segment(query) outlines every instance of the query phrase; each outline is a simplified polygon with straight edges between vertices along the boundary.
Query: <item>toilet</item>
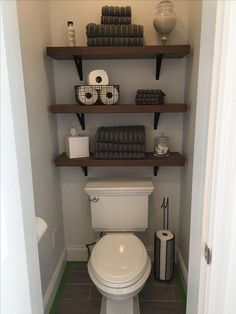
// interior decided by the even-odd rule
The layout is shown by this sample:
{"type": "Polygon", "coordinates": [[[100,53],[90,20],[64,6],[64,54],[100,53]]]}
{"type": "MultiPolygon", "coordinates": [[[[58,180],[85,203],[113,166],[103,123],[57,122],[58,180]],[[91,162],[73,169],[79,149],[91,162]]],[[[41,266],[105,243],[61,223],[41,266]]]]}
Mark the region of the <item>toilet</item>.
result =
{"type": "Polygon", "coordinates": [[[151,179],[147,178],[124,179],[120,178],[110,179],[89,179],[86,184],[85,191],[89,196],[91,208],[92,228],[96,231],[106,234],[97,242],[92,251],[88,264],[88,271],[91,279],[103,296],[100,314],[136,314],[140,313],[139,308],[138,294],[143,287],[151,271],[151,263],[144,245],[133,232],[146,231],[148,224],[148,199],[154,188],[151,179]]]}

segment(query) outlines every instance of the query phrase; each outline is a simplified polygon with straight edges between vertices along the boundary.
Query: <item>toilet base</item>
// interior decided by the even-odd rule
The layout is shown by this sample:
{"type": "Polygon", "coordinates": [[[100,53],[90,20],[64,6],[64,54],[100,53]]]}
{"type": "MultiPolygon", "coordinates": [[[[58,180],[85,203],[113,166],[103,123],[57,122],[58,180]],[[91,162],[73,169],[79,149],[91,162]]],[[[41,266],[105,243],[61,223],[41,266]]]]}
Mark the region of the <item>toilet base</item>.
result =
{"type": "Polygon", "coordinates": [[[133,297],[125,300],[115,300],[109,299],[103,296],[102,299],[101,309],[100,314],[119,314],[123,313],[128,314],[140,314],[139,303],[138,295],[137,295],[133,297]]]}

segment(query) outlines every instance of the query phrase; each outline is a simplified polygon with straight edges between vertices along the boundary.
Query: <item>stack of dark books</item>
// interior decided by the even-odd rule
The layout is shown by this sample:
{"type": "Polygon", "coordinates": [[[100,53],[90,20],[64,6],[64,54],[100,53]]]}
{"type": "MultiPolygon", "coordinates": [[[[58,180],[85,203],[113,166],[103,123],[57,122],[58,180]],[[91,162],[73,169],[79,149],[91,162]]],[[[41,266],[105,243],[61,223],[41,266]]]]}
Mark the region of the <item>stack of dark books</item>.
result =
{"type": "Polygon", "coordinates": [[[131,7],[129,6],[124,7],[104,6],[102,9],[101,24],[90,23],[86,26],[87,42],[87,46],[138,46],[143,45],[143,26],[141,25],[131,24],[131,7]]]}
{"type": "Polygon", "coordinates": [[[95,150],[94,157],[98,159],[140,159],[145,158],[145,151],[146,137],[145,130],[144,126],[119,126],[117,127],[100,127],[97,131],[95,137],[95,150]]]}
{"type": "Polygon", "coordinates": [[[163,104],[165,95],[163,91],[159,89],[139,89],[136,94],[136,98],[135,100],[137,105],[159,104],[163,104]]]}

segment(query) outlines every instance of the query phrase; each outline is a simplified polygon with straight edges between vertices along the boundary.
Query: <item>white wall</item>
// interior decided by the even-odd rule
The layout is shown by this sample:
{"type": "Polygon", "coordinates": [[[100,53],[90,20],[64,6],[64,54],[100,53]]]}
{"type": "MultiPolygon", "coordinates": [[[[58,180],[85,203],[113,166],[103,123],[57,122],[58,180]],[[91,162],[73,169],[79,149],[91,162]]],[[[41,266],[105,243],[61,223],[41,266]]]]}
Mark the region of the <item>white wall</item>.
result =
{"type": "Polygon", "coordinates": [[[60,177],[58,169],[55,168],[53,161],[58,150],[57,141],[57,122],[55,116],[49,113],[49,107],[52,102],[54,89],[52,71],[52,63],[45,55],[45,47],[51,44],[49,17],[49,3],[46,1],[18,1],[18,14],[22,54],[28,117],[33,178],[34,195],[35,201],[36,215],[41,217],[48,223],[48,228],[45,234],[39,243],[39,254],[41,275],[42,289],[44,298],[44,302],[47,302],[51,290],[51,280],[60,259],[63,254],[64,246],[64,239],[60,177]],[[52,234],[55,230],[55,246],[53,249],[52,234]]]}
{"type": "Polygon", "coordinates": [[[1,270],[0,278],[1,282],[1,297],[0,312],[3,314],[15,313],[22,314],[34,313],[35,314],[42,314],[43,308],[36,234],[35,223],[35,214],[29,144],[29,138],[22,66],[17,15],[16,1],[2,1],[0,4],[1,54],[1,98],[0,115],[1,119],[0,124],[1,128],[0,132],[1,136],[1,170],[0,168],[1,179],[1,270]]]}
{"type": "Polygon", "coordinates": [[[188,8],[189,10],[188,15],[189,19],[188,28],[188,41],[192,48],[192,52],[190,56],[187,57],[186,70],[185,102],[188,104],[188,110],[183,119],[183,152],[187,157],[187,162],[182,171],[181,190],[181,204],[180,209],[179,232],[179,249],[180,259],[183,263],[185,276],[188,268],[189,243],[190,233],[191,203],[192,185],[193,163],[194,144],[196,111],[197,95],[198,69],[200,44],[201,26],[201,22],[202,0],[196,1],[189,1],[188,8]]]}
{"type": "MultiPolygon", "coordinates": [[[[121,92],[120,103],[133,103],[137,88],[161,88],[167,95],[167,102],[184,102],[185,68],[185,59],[163,60],[160,81],[155,81],[155,60],[97,60],[84,62],[84,78],[92,69],[103,68],[108,72],[111,83],[119,84],[121,92]]],[[[86,45],[85,25],[91,22],[100,23],[101,9],[103,5],[132,5],[132,22],[138,24],[143,24],[145,28],[145,44],[149,45],[158,43],[157,35],[152,25],[153,18],[157,1],[91,1],[50,1],[50,14],[52,41],[52,46],[65,46],[67,42],[66,33],[66,24],[67,20],[73,20],[75,24],[77,45],[86,45]]],[[[91,227],[91,221],[88,198],[84,191],[84,186],[87,179],[83,174],[80,168],[62,168],[61,173],[63,208],[66,247],[69,254],[69,259],[80,259],[85,258],[84,244],[90,242],[94,239],[94,233],[91,227]]],[[[153,130],[153,114],[115,114],[91,114],[86,116],[86,132],[91,135],[91,146],[93,150],[93,135],[99,126],[130,124],[145,124],[147,135],[147,150],[152,151],[153,147],[153,139],[159,131],[165,131],[170,138],[172,151],[182,151],[182,132],[183,114],[162,114],[157,132],[153,130]]],[[[149,230],[141,236],[148,247],[153,245],[153,232],[160,228],[162,223],[160,207],[163,196],[169,196],[171,201],[171,217],[170,228],[175,232],[178,240],[178,229],[180,198],[181,169],[162,167],[159,171],[158,176],[153,178],[155,186],[155,190],[150,199],[149,222],[149,230]]],[[[54,72],[56,103],[75,103],[73,85],[84,83],[79,81],[75,66],[72,61],[54,61],[54,72]]],[[[153,168],[88,168],[89,177],[114,176],[153,176],[153,168]]],[[[175,1],[175,10],[178,17],[176,28],[170,38],[171,45],[177,43],[182,44],[186,43],[188,6],[186,1],[175,1]]],[[[72,125],[80,128],[75,115],[58,115],[58,127],[59,149],[60,154],[65,150],[64,137],[72,125]]]]}

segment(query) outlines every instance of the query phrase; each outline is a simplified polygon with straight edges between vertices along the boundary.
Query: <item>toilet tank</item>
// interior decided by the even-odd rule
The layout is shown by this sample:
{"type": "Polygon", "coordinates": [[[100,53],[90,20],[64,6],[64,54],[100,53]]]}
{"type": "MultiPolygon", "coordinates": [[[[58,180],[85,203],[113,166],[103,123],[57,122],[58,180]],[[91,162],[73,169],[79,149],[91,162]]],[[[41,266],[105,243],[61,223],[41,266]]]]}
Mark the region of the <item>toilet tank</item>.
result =
{"type": "Polygon", "coordinates": [[[97,231],[143,231],[147,229],[148,225],[148,199],[154,188],[152,180],[149,178],[138,178],[130,179],[118,178],[114,179],[108,178],[110,179],[89,179],[85,187],[85,191],[89,196],[91,208],[92,227],[97,231]]]}

